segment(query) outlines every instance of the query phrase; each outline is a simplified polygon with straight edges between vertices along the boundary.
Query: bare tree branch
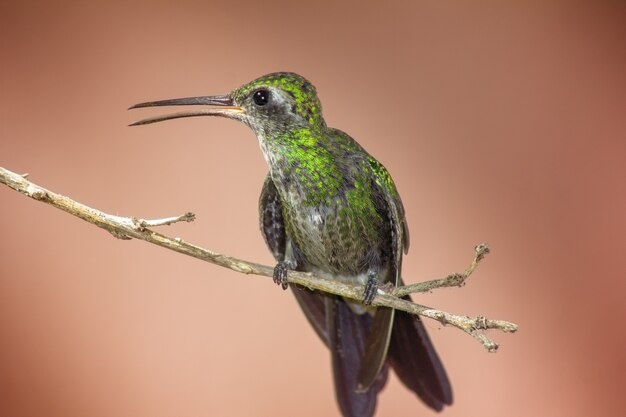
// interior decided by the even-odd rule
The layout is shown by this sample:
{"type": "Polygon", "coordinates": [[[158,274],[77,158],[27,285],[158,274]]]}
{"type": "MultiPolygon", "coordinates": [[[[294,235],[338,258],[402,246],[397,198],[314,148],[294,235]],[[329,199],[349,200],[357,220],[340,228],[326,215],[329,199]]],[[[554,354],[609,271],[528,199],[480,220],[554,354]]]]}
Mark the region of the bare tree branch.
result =
{"type": "MultiPolygon", "coordinates": [[[[174,238],[155,232],[149,228],[183,221],[192,222],[195,217],[192,213],[156,220],[145,220],[108,214],[46,189],[27,180],[27,174],[20,175],[0,167],[0,182],[29,197],[53,206],[106,230],[114,236],[121,239],[135,238],[242,273],[271,277],[273,273],[272,267],[246,261],[214,252],[183,241],[179,238],[174,238]]],[[[462,273],[453,274],[444,278],[398,287],[381,287],[371,305],[389,307],[436,320],[444,325],[450,325],[462,330],[478,340],[488,351],[495,352],[499,346],[484,334],[484,330],[494,329],[512,333],[518,329],[516,324],[501,320],[493,320],[480,316],[474,317],[456,315],[400,298],[412,293],[428,292],[436,288],[462,286],[489,250],[488,245],[482,244],[475,247],[475,256],[469,267],[462,273]]],[[[364,287],[359,285],[350,285],[318,277],[312,274],[289,270],[287,282],[359,301],[362,300],[364,287]]]]}

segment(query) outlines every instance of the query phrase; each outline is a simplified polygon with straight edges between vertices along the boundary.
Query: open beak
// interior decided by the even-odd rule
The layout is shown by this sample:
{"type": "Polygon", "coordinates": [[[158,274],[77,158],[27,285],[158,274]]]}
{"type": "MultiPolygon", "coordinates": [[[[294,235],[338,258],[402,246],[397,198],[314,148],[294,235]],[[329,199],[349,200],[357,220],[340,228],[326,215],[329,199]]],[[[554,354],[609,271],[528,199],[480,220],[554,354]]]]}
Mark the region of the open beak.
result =
{"type": "Polygon", "coordinates": [[[188,117],[203,116],[218,116],[236,119],[240,119],[245,112],[244,108],[233,104],[233,99],[226,95],[212,96],[193,97],[146,102],[133,105],[129,109],[148,107],[173,106],[186,105],[201,105],[216,106],[199,110],[178,112],[173,114],[157,116],[143,119],[129,125],[131,126],[149,124],[172,119],[188,117]]]}

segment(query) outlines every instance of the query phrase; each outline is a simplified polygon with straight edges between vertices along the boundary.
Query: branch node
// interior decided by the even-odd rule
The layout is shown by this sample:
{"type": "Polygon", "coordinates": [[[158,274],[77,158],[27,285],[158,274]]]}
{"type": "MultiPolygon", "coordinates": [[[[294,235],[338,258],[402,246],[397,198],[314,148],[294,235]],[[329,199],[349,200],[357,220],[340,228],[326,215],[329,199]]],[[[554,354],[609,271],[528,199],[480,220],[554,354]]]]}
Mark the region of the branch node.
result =
{"type": "Polygon", "coordinates": [[[449,286],[454,286],[461,287],[465,285],[465,281],[466,277],[464,274],[458,273],[454,273],[449,275],[444,279],[449,282],[449,286]]]}
{"type": "Polygon", "coordinates": [[[481,261],[486,255],[490,253],[490,248],[487,243],[483,243],[478,245],[475,247],[475,254],[476,252],[475,258],[475,262],[477,263],[481,261]]]}
{"type": "Polygon", "coordinates": [[[29,195],[34,199],[39,201],[43,201],[47,199],[48,197],[46,191],[39,187],[33,184],[31,184],[26,188],[26,193],[29,195]]]}
{"type": "Polygon", "coordinates": [[[488,328],[487,318],[484,316],[477,316],[472,327],[476,330],[484,330],[488,328]]]}
{"type": "Polygon", "coordinates": [[[132,224],[132,228],[137,231],[140,232],[146,231],[145,230],[146,228],[143,223],[143,220],[139,219],[135,217],[130,217],[130,220],[132,224]]]}
{"type": "Polygon", "coordinates": [[[445,325],[449,324],[449,322],[444,312],[438,312],[434,314],[435,318],[435,319],[439,321],[441,324],[445,326],[445,325]]]}

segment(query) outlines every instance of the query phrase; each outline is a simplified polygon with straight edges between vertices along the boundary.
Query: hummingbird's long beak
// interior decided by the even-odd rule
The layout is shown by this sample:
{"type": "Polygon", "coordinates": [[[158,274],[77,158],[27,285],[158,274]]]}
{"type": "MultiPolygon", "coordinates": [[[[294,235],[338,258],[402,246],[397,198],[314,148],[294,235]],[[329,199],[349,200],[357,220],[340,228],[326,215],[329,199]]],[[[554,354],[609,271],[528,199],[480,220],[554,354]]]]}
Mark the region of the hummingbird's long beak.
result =
{"type": "Polygon", "coordinates": [[[245,112],[244,108],[239,106],[235,106],[231,97],[226,95],[208,96],[181,98],[140,103],[132,106],[129,109],[148,107],[173,106],[184,105],[203,105],[218,106],[194,111],[187,111],[147,118],[135,122],[129,125],[131,126],[149,124],[172,119],[188,117],[203,116],[218,116],[237,119],[241,117],[245,112]]]}

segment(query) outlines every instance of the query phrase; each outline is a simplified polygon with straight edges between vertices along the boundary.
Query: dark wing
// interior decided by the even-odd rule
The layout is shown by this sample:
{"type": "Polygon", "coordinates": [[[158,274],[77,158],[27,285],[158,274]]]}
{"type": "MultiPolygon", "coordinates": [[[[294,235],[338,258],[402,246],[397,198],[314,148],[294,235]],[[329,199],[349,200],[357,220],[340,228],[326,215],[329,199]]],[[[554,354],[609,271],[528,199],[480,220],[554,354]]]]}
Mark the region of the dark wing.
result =
{"type": "MultiPolygon", "coordinates": [[[[403,207],[401,201],[391,177],[383,166],[375,158],[369,157],[368,161],[372,175],[373,196],[379,211],[389,223],[390,235],[385,243],[390,247],[387,276],[383,278],[383,282],[391,282],[394,286],[399,284],[403,250],[408,247],[408,235],[403,207]]],[[[359,372],[358,378],[360,389],[367,390],[376,379],[378,373],[385,363],[393,328],[395,310],[384,307],[378,307],[375,313],[366,345],[364,360],[359,372]]]]}
{"type": "Polygon", "coordinates": [[[278,193],[274,184],[268,173],[263,186],[259,200],[259,206],[260,228],[264,239],[268,247],[277,261],[280,262],[284,260],[286,245],[286,238],[285,227],[282,212],[282,207],[278,193]]]}
{"type": "Polygon", "coordinates": [[[374,195],[383,212],[387,217],[391,225],[392,265],[396,271],[395,282],[395,286],[399,283],[402,259],[402,252],[407,253],[409,246],[409,234],[403,205],[394,183],[390,175],[384,166],[370,155],[368,162],[372,172],[374,195]]]}
{"type": "MultiPolygon", "coordinates": [[[[452,391],[447,375],[439,358],[419,317],[404,312],[398,311],[395,316],[388,354],[388,362],[393,368],[404,385],[413,391],[430,407],[437,410],[442,410],[443,406],[452,403],[452,391]]],[[[408,228],[402,203],[391,177],[383,166],[371,157],[370,163],[380,197],[384,202],[383,206],[388,208],[388,217],[392,226],[391,230],[392,264],[396,285],[403,285],[400,277],[402,258],[402,253],[408,252],[409,242],[408,228]]]]}

